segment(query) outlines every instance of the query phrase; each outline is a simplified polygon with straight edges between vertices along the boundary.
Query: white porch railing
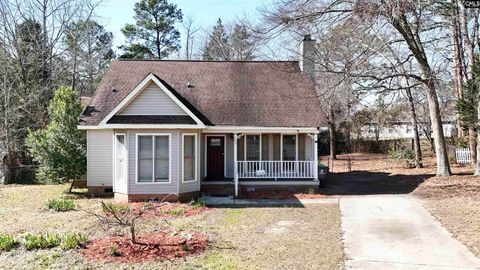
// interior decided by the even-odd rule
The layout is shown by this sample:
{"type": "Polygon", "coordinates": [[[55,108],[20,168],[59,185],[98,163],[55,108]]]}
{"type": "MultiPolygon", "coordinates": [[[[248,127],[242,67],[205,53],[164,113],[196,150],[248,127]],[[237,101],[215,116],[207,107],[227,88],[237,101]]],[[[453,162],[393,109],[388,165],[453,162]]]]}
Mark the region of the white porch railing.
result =
{"type": "Polygon", "coordinates": [[[457,164],[470,164],[472,163],[470,149],[468,148],[456,148],[455,151],[456,160],[457,164]]]}
{"type": "Polygon", "coordinates": [[[284,178],[315,178],[314,171],[315,173],[314,167],[315,161],[237,161],[238,167],[238,178],[267,178],[271,179],[284,178]]]}

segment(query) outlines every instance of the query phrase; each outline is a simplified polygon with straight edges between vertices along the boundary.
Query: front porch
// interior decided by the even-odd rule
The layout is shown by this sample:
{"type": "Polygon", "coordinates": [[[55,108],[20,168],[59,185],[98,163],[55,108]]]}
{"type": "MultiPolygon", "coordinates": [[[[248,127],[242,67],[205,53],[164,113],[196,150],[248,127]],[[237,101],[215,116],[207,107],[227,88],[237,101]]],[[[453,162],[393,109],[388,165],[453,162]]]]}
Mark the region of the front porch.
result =
{"type": "Polygon", "coordinates": [[[316,143],[317,130],[309,130],[309,132],[297,130],[296,132],[289,131],[279,132],[240,132],[209,134],[205,134],[205,170],[202,185],[229,185],[234,188],[232,193],[237,197],[239,193],[239,186],[280,186],[284,188],[291,186],[314,187],[319,185],[318,178],[317,141],[316,143]]]}

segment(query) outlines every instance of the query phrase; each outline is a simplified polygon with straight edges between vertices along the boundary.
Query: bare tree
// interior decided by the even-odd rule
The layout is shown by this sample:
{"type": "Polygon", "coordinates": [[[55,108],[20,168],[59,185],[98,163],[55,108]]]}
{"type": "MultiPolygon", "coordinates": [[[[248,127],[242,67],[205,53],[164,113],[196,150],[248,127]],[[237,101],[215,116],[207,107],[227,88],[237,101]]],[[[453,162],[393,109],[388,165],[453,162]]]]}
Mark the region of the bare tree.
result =
{"type": "Polygon", "coordinates": [[[193,54],[196,35],[201,28],[195,26],[195,18],[190,15],[185,17],[182,23],[182,24],[185,34],[185,59],[188,60],[192,59],[193,54]]]}
{"type": "MultiPolygon", "coordinates": [[[[437,176],[447,176],[451,174],[447,155],[445,137],[443,131],[437,92],[437,75],[432,67],[431,48],[439,43],[439,39],[434,36],[435,30],[444,27],[444,23],[440,22],[436,16],[436,6],[428,3],[409,1],[366,1],[362,0],[352,1],[329,1],[311,0],[307,1],[293,0],[282,1],[275,9],[263,13],[267,23],[264,32],[277,32],[291,29],[300,30],[316,30],[322,34],[328,27],[346,25],[345,21],[357,20],[358,25],[363,24],[369,27],[366,32],[372,36],[388,37],[387,44],[394,45],[396,49],[408,53],[415,60],[415,64],[420,75],[413,73],[405,74],[408,78],[417,81],[422,85],[428,99],[429,111],[433,132],[437,165],[437,176]]],[[[386,74],[370,74],[371,70],[366,71],[354,66],[347,70],[336,71],[352,76],[359,77],[364,76],[366,81],[373,79],[380,81],[388,81],[394,78],[405,77],[403,73],[390,72],[386,74]]],[[[367,54],[366,60],[378,66],[382,63],[381,59],[376,59],[367,54]]],[[[369,47],[369,51],[381,50],[383,46],[376,44],[370,44],[376,48],[369,47]]]]}

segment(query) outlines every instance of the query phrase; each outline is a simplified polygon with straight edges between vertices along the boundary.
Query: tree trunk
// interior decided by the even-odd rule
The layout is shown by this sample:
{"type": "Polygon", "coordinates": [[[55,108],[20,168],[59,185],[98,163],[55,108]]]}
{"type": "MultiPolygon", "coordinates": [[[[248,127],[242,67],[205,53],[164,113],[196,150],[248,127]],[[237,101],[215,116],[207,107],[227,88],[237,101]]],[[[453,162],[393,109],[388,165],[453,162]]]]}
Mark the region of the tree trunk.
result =
{"type": "Polygon", "coordinates": [[[132,244],[136,244],[137,243],[136,240],[135,226],[135,222],[134,224],[135,221],[132,221],[132,224],[130,226],[131,240],[132,244]]]}
{"type": "Polygon", "coordinates": [[[448,157],[442,123],[436,91],[433,79],[431,79],[431,72],[428,77],[430,78],[426,80],[427,96],[429,108],[432,127],[435,150],[437,165],[437,176],[450,176],[451,172],[448,157]]]}
{"type": "Polygon", "coordinates": [[[468,136],[469,148],[471,153],[472,163],[476,163],[477,161],[477,145],[476,138],[477,134],[473,127],[469,127],[468,132],[468,136]]]}
{"type": "MultiPolygon", "coordinates": [[[[451,43],[453,48],[452,53],[453,64],[454,72],[454,85],[455,95],[458,100],[462,95],[462,58],[460,45],[459,34],[459,30],[457,16],[458,12],[457,11],[457,7],[456,0],[451,0],[453,8],[453,12],[450,16],[450,20],[451,26],[450,24],[451,34],[451,43]]],[[[456,118],[457,119],[456,123],[457,135],[458,138],[463,138],[464,134],[461,123],[459,119],[458,112],[456,118]]]]}
{"type": "Polygon", "coordinates": [[[335,160],[337,159],[336,154],[336,130],[334,124],[330,124],[329,126],[330,144],[330,158],[331,160],[335,160]]]}
{"type": "Polygon", "coordinates": [[[414,133],[413,142],[414,149],[415,155],[415,164],[417,168],[423,168],[422,152],[421,151],[420,138],[418,128],[418,123],[414,102],[410,87],[409,89],[408,87],[406,91],[409,103],[412,120],[412,125],[414,133]]]}
{"type": "MultiPolygon", "coordinates": [[[[477,160],[475,168],[475,174],[476,176],[480,176],[480,158],[477,158],[477,160]]],[[[477,132],[479,132],[480,130],[480,101],[479,103],[477,109],[479,113],[477,115],[478,122],[477,123],[477,132]]],[[[480,157],[480,147],[477,147],[477,157],[480,157]]],[[[479,145],[480,143],[480,136],[477,136],[477,145],[479,145]]],[[[480,96],[480,93],[479,94],[480,96]]]]}

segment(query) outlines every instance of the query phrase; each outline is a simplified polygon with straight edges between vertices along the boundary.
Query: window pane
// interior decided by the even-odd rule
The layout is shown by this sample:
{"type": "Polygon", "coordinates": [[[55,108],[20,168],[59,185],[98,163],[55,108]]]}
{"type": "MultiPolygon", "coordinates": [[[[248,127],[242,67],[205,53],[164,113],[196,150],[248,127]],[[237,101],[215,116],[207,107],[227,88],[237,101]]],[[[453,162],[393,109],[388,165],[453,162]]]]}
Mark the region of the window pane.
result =
{"type": "Polygon", "coordinates": [[[139,159],[138,170],[139,170],[138,175],[138,182],[152,182],[152,176],[153,172],[152,169],[153,161],[152,163],[152,158],[141,158],[139,159]]]}
{"type": "Polygon", "coordinates": [[[167,136],[155,136],[155,156],[157,157],[161,157],[168,158],[169,156],[169,137],[167,136]]]}
{"type": "Polygon", "coordinates": [[[243,161],[244,159],[244,140],[245,136],[242,136],[237,142],[237,158],[239,161],[243,161]]]}
{"type": "Polygon", "coordinates": [[[169,180],[169,136],[155,136],[155,182],[168,182],[169,180]]]}
{"type": "Polygon", "coordinates": [[[274,134],[273,137],[273,156],[274,160],[279,161],[281,159],[280,152],[281,154],[280,134],[274,134]]]}
{"type": "Polygon", "coordinates": [[[262,135],[262,160],[269,160],[269,155],[268,151],[270,146],[269,145],[269,136],[267,134],[263,134],[265,135],[262,135]]]}
{"type": "Polygon", "coordinates": [[[155,182],[168,182],[169,180],[169,162],[168,158],[156,158],[155,161],[155,182]]]}
{"type": "Polygon", "coordinates": [[[153,166],[152,147],[153,147],[152,143],[153,141],[152,136],[139,136],[138,139],[138,182],[152,182],[153,178],[153,166]]]}
{"type": "Polygon", "coordinates": [[[191,135],[186,135],[188,136],[184,136],[184,169],[184,181],[195,180],[195,136],[191,135]]]}
{"type": "Polygon", "coordinates": [[[305,160],[305,141],[306,137],[305,134],[298,134],[298,160],[305,160]]]}
{"type": "Polygon", "coordinates": [[[260,158],[260,136],[258,135],[248,135],[246,136],[247,142],[247,147],[246,145],[247,151],[247,160],[259,160],[260,158]]]}
{"type": "Polygon", "coordinates": [[[138,147],[139,147],[138,151],[139,157],[147,157],[152,158],[152,136],[139,136],[138,141],[139,139],[138,147]]]}
{"type": "Polygon", "coordinates": [[[119,157],[124,157],[125,153],[124,148],[125,150],[125,136],[123,135],[116,135],[116,140],[117,138],[116,145],[116,156],[119,157]]]}
{"type": "Polygon", "coordinates": [[[295,160],[296,156],[296,136],[294,135],[284,135],[283,138],[283,160],[295,160]]]}

